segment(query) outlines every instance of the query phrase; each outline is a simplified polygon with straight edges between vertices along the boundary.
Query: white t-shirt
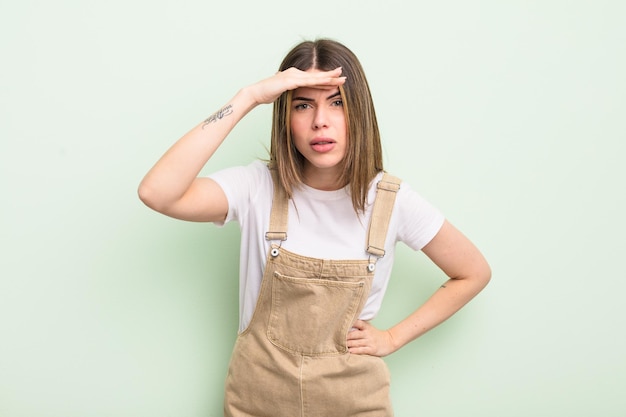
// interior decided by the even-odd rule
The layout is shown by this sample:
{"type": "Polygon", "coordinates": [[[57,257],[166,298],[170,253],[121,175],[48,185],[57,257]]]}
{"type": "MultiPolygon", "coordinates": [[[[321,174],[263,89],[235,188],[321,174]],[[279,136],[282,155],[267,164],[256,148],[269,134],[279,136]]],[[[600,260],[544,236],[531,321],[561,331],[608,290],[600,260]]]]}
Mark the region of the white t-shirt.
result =
{"type": "MultiPolygon", "coordinates": [[[[305,256],[324,259],[368,259],[366,248],[367,232],[376,191],[376,183],[383,177],[381,172],[370,186],[365,216],[356,216],[348,188],[332,191],[322,191],[306,186],[295,190],[289,204],[287,239],[281,246],[287,250],[305,256]]],[[[273,182],[267,165],[258,160],[247,166],[229,168],[210,175],[222,188],[228,200],[229,208],[225,223],[235,220],[239,222],[241,231],[240,268],[240,305],[239,330],[243,331],[249,324],[258,298],[267,256],[271,243],[264,238],[268,230],[273,196],[273,182]]],[[[444,221],[444,216],[435,208],[403,182],[398,192],[385,243],[385,256],[377,261],[371,292],[360,318],[366,321],[374,318],[380,308],[391,273],[396,241],[402,241],[414,250],[420,250],[436,235],[444,221]]]]}

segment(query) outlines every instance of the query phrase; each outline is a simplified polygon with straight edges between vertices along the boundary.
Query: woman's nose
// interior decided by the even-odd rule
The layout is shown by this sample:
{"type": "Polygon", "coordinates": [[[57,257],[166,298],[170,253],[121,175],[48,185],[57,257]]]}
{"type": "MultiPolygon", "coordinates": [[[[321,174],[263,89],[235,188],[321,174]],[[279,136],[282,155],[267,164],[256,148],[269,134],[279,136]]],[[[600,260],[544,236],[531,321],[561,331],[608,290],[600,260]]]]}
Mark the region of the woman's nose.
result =
{"type": "Polygon", "coordinates": [[[313,121],[313,129],[319,129],[323,127],[327,127],[328,125],[327,116],[324,108],[317,108],[315,112],[314,118],[313,121]]]}

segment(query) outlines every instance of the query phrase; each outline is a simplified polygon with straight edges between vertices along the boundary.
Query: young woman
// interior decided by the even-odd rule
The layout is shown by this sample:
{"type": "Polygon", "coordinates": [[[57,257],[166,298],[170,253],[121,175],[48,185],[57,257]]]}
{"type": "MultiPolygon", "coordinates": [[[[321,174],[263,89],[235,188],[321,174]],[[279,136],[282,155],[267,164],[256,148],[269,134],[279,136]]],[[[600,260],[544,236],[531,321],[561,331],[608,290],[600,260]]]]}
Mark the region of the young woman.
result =
{"type": "Polygon", "coordinates": [[[389,394],[389,373],[381,357],[389,355],[450,317],[484,288],[490,278],[490,268],[477,248],[407,184],[384,172],[378,126],[369,87],[358,59],[347,47],[335,41],[324,39],[300,43],[286,55],[277,74],[240,90],[228,103],[177,141],[145,176],[139,188],[140,199],[154,210],[179,219],[220,223],[239,221],[242,233],[240,268],[240,331],[235,345],[226,382],[225,416],[392,416],[389,394]],[[450,278],[420,308],[388,330],[377,329],[368,322],[378,313],[389,279],[397,240],[425,253],[450,278]],[[269,164],[256,161],[247,166],[230,168],[204,178],[197,175],[235,125],[255,106],[274,103],[269,164]]]}

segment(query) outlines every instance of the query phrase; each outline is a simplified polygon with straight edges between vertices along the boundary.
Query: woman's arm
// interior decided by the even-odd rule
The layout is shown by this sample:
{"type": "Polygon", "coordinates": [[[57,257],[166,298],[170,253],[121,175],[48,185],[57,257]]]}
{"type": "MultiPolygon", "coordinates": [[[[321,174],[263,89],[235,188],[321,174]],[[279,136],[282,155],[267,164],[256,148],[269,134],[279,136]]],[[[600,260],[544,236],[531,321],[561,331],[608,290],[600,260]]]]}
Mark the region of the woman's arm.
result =
{"type": "Polygon", "coordinates": [[[197,177],[202,168],[212,156],[238,122],[257,105],[272,103],[285,91],[304,86],[321,86],[342,85],[346,78],[340,77],[341,69],[325,72],[306,72],[291,68],[269,78],[242,89],[224,106],[190,131],[175,143],[159,160],[146,175],[139,186],[138,193],[141,200],[152,209],[172,217],[193,221],[219,221],[224,219],[228,210],[228,204],[222,189],[211,179],[197,177]]]}
{"type": "Polygon", "coordinates": [[[394,352],[438,325],[447,319],[464,306],[486,286],[491,277],[490,267],[481,253],[464,235],[446,220],[439,232],[422,250],[450,279],[439,288],[425,303],[409,316],[391,328],[385,331],[378,330],[367,322],[359,320],[353,325],[356,329],[348,334],[348,347],[351,353],[384,356],[394,352]]]}
{"type": "Polygon", "coordinates": [[[228,208],[226,198],[220,187],[213,181],[207,178],[197,178],[200,171],[237,123],[251,110],[257,105],[248,90],[243,88],[225,106],[188,132],[169,149],[150,170],[143,179],[139,187],[138,193],[141,200],[152,209],[172,217],[194,221],[217,221],[225,218],[228,208]]]}

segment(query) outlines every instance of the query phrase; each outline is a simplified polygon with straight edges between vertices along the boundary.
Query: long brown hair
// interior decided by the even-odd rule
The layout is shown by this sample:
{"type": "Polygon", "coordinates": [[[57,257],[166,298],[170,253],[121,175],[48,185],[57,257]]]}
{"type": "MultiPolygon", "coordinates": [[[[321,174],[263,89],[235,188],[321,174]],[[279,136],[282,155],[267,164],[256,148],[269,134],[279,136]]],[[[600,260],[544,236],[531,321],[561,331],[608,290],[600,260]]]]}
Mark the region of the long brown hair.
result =
{"type": "MultiPolygon", "coordinates": [[[[329,71],[342,66],[342,76],[346,76],[346,81],[339,89],[342,97],[347,129],[348,146],[339,183],[349,185],[353,205],[356,213],[364,211],[367,200],[367,194],[370,183],[377,173],[383,170],[382,151],[379,130],[369,86],[362,67],[356,55],[344,45],[336,41],[328,39],[319,39],[314,41],[305,41],[295,46],[285,57],[280,66],[279,71],[294,67],[304,71],[311,69],[329,71]]],[[[304,164],[304,158],[295,147],[291,137],[290,119],[292,91],[286,91],[274,102],[270,154],[270,168],[276,170],[280,185],[284,188],[288,196],[292,195],[293,190],[303,183],[302,176],[304,164]]]]}

